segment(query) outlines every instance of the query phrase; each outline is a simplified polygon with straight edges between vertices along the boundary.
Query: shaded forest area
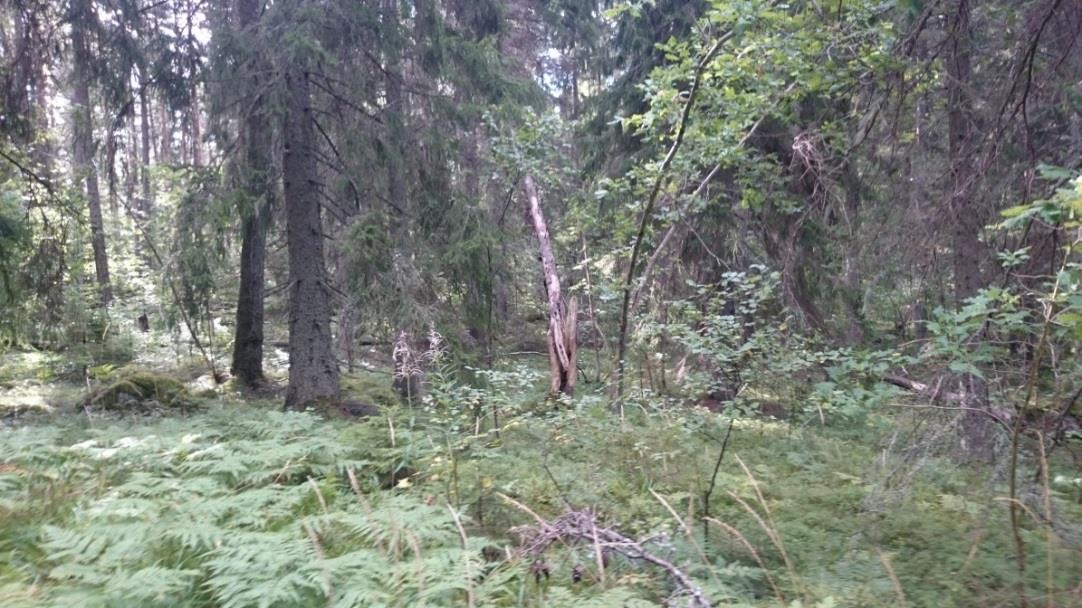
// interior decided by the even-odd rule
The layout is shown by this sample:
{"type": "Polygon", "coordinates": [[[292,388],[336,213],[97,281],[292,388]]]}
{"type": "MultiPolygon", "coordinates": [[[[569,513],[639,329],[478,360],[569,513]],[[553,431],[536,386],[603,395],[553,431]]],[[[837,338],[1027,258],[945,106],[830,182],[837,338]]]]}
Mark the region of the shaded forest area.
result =
{"type": "Polygon", "coordinates": [[[1082,1],[1053,0],[0,0],[0,606],[404,606],[1082,607],[1082,1]]]}

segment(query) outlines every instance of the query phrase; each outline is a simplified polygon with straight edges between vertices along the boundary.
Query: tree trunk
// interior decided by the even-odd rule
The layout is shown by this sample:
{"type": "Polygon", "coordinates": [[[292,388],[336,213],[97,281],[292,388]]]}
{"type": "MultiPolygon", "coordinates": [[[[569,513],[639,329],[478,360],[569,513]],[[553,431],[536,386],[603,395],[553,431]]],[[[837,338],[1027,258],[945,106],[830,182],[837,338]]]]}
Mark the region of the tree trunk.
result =
{"type": "MultiPolygon", "coordinates": [[[[263,364],[266,233],[274,191],[269,179],[272,169],[270,154],[271,140],[270,126],[265,118],[262,98],[257,98],[243,118],[243,141],[245,157],[244,186],[251,205],[244,210],[241,237],[240,277],[231,372],[243,385],[252,387],[264,381],[263,364]]],[[[242,30],[251,30],[257,27],[261,2],[257,0],[239,0],[237,5],[239,24],[242,30]]],[[[252,89],[258,89],[260,82],[253,78],[252,89]]]]}
{"type": "Polygon", "coordinates": [[[387,106],[387,147],[390,151],[387,162],[388,195],[393,204],[401,208],[405,208],[406,189],[402,175],[403,158],[405,101],[402,86],[402,76],[400,71],[401,43],[400,20],[398,0],[382,0],[383,35],[385,39],[382,43],[386,66],[384,77],[387,106]]]}
{"type": "Polygon", "coordinates": [[[318,192],[308,73],[294,66],[288,66],[284,75],[287,100],[283,123],[284,147],[282,164],[286,213],[290,290],[289,339],[290,359],[289,382],[285,404],[287,408],[300,409],[316,400],[333,400],[339,397],[339,372],[333,349],[330,321],[329,298],[324,260],[323,233],[318,192]]]}
{"type": "Polygon", "coordinates": [[[90,102],[91,56],[85,29],[91,16],[88,0],[72,0],[72,40],[74,52],[73,70],[72,119],[73,147],[73,167],[75,171],[75,180],[82,183],[81,188],[86,197],[89,210],[89,220],[96,278],[100,291],[100,304],[106,307],[112,300],[112,296],[97,172],[94,161],[92,106],[90,102]]]}
{"type": "Polygon", "coordinates": [[[524,185],[528,200],[530,214],[539,245],[549,311],[549,338],[548,343],[551,373],[550,392],[573,395],[576,378],[576,330],[577,304],[573,298],[566,309],[561,297],[560,285],[550,238],[541,208],[538,193],[532,176],[527,175],[524,179],[524,185]]]}
{"type": "Polygon", "coordinates": [[[148,84],[145,75],[142,79],[139,97],[140,109],[140,141],[141,163],[140,169],[141,187],[141,196],[138,203],[137,208],[144,219],[150,216],[153,205],[149,173],[151,144],[150,139],[150,120],[148,96],[148,84]]]}
{"type": "MultiPolygon", "coordinates": [[[[953,274],[956,304],[960,306],[964,300],[976,294],[983,285],[981,266],[984,249],[979,239],[980,230],[983,224],[981,210],[974,197],[976,173],[973,163],[975,126],[973,100],[970,93],[972,70],[971,62],[972,38],[969,0],[957,0],[947,56],[948,132],[949,140],[950,184],[949,213],[952,235],[953,274]]],[[[970,457],[977,460],[990,461],[994,459],[995,428],[988,416],[980,411],[988,407],[987,385],[980,377],[970,374],[961,374],[958,379],[958,392],[965,397],[966,406],[975,409],[965,411],[961,418],[962,449],[970,457]]]]}
{"type": "Polygon", "coordinates": [[[975,126],[973,100],[970,93],[972,70],[971,60],[972,46],[972,35],[969,0],[958,0],[947,60],[948,119],[951,190],[948,207],[952,233],[953,267],[955,298],[959,304],[983,287],[981,268],[983,249],[979,236],[983,223],[980,206],[974,199],[976,174],[973,162],[975,126]]]}
{"type": "Polygon", "coordinates": [[[118,209],[117,174],[116,167],[117,143],[116,122],[110,128],[107,134],[105,160],[107,175],[107,193],[110,212],[113,217],[117,215],[118,209]]]}
{"type": "Polygon", "coordinates": [[[164,99],[158,105],[158,125],[160,141],[160,148],[158,156],[158,162],[166,166],[172,162],[172,118],[171,113],[167,108],[167,104],[164,99]]]}
{"type": "Polygon", "coordinates": [[[201,129],[201,114],[199,102],[199,92],[196,80],[196,76],[193,74],[193,80],[190,89],[190,115],[191,161],[193,166],[198,167],[203,166],[202,136],[201,129]]]}
{"type": "Polygon", "coordinates": [[[261,383],[265,379],[262,366],[264,337],[263,332],[264,321],[265,251],[264,202],[257,200],[254,208],[249,210],[243,222],[240,264],[240,281],[236,314],[234,345],[231,371],[241,384],[252,387],[261,383]]]}
{"type": "Polygon", "coordinates": [[[136,183],[139,178],[139,151],[136,117],[134,111],[125,125],[125,146],[126,150],[124,172],[124,199],[137,209],[139,204],[136,195],[136,183]]]}
{"type": "Polygon", "coordinates": [[[863,345],[866,338],[864,327],[862,277],[860,266],[861,205],[863,200],[861,179],[851,159],[846,159],[842,171],[842,182],[845,192],[845,205],[846,216],[844,220],[847,226],[845,231],[848,243],[845,249],[844,266],[845,270],[841,280],[843,305],[847,316],[845,339],[848,344],[855,346],[863,345]]]}

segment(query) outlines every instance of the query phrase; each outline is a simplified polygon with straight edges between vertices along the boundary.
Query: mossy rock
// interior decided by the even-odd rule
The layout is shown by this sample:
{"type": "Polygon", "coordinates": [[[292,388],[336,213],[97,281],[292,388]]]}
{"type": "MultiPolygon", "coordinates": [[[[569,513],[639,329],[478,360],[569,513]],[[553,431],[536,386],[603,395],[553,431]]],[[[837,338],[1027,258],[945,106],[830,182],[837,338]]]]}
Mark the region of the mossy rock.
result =
{"type": "Polygon", "coordinates": [[[390,408],[400,405],[400,399],[398,393],[393,389],[391,373],[382,374],[362,371],[343,375],[341,379],[341,385],[343,401],[358,402],[376,405],[381,408],[390,408]]]}
{"type": "Polygon", "coordinates": [[[124,370],[112,374],[103,386],[88,393],[81,402],[81,407],[97,411],[145,413],[167,411],[176,411],[184,413],[197,409],[197,402],[183,382],[164,374],[142,370],[124,370]]]}

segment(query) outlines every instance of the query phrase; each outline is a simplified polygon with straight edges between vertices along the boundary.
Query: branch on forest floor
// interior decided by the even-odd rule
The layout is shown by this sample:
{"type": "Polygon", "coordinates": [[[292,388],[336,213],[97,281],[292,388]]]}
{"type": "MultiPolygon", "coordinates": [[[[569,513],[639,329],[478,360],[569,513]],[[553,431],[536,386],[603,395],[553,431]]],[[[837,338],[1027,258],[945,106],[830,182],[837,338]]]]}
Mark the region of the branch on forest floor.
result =
{"type": "Polygon", "coordinates": [[[1008,430],[1010,422],[1015,416],[1015,412],[1007,408],[983,407],[975,407],[968,405],[972,400],[971,396],[963,392],[946,391],[944,385],[944,378],[937,379],[934,385],[914,380],[904,376],[893,374],[886,374],[880,379],[884,382],[914,392],[930,400],[930,405],[906,406],[911,407],[948,410],[963,412],[974,412],[985,415],[1008,430]],[[957,405],[940,405],[949,403],[957,405]]]}
{"type": "Polygon", "coordinates": [[[642,561],[662,569],[676,584],[680,593],[690,597],[693,605],[699,608],[711,608],[711,603],[701,588],[684,572],[671,562],[647,550],[645,546],[648,541],[636,541],[609,527],[601,526],[595,513],[590,510],[578,510],[570,509],[562,515],[550,521],[542,518],[520,503],[504,496],[505,500],[537,519],[537,526],[519,526],[511,530],[523,538],[523,544],[518,553],[522,557],[538,558],[554,544],[585,542],[590,544],[603,555],[614,553],[631,560],[642,561]]]}
{"type": "Polygon", "coordinates": [[[944,378],[939,378],[935,381],[934,385],[914,380],[904,376],[892,374],[887,374],[882,377],[883,382],[920,394],[930,399],[934,403],[944,402],[963,403],[969,401],[965,394],[948,391],[943,388],[944,378]]]}

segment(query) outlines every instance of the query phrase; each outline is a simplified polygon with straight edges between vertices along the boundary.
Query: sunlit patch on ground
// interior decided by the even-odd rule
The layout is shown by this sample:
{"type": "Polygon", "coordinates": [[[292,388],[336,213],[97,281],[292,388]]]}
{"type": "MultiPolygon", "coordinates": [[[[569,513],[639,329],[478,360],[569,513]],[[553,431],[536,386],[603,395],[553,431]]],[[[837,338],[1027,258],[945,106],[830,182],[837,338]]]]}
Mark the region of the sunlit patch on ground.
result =
{"type": "Polygon", "coordinates": [[[0,418],[6,423],[17,418],[32,414],[51,413],[69,404],[74,406],[76,397],[84,387],[76,383],[62,380],[63,372],[60,361],[56,355],[36,352],[12,352],[0,356],[0,418]]]}

